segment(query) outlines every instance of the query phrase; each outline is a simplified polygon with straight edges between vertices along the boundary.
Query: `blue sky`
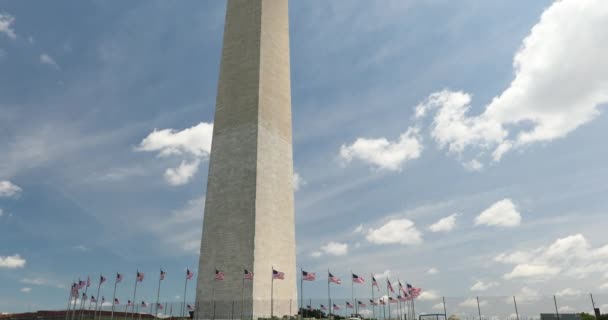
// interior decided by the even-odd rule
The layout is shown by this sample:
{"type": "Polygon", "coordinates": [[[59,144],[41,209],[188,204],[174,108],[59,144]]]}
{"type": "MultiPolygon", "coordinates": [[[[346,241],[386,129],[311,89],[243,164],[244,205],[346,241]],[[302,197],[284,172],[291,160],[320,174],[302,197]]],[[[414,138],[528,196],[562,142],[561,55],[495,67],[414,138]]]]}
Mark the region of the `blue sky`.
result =
{"type": "MultiPolygon", "coordinates": [[[[490,296],[597,293],[601,304],[608,304],[607,178],[608,119],[603,112],[608,99],[607,4],[601,0],[523,1],[350,1],[292,1],[290,5],[294,159],[298,180],[296,198],[298,266],[321,273],[329,267],[338,275],[346,278],[350,269],[365,276],[390,274],[424,288],[429,312],[439,296],[490,296]]],[[[218,75],[225,4],[221,1],[77,1],[29,2],[0,0],[0,284],[0,312],[63,307],[70,282],[79,277],[109,275],[119,271],[133,278],[137,267],[149,276],[138,291],[141,298],[149,300],[155,295],[158,267],[169,272],[161,299],[175,300],[182,295],[184,268],[196,269],[203,213],[210,137],[218,75]]],[[[308,285],[309,296],[325,298],[323,281],[308,285]]],[[[132,284],[119,286],[117,296],[127,300],[132,284]]],[[[335,288],[335,296],[350,297],[350,287],[335,288]]],[[[111,297],[110,285],[101,294],[111,297]]]]}

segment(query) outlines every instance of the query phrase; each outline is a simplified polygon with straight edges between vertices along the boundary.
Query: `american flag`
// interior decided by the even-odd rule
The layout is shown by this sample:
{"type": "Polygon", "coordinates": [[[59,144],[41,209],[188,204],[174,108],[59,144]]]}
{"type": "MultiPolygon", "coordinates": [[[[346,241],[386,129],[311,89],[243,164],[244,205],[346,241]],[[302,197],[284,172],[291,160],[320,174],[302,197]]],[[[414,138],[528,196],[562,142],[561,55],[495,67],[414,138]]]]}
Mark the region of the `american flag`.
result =
{"type": "Polygon", "coordinates": [[[192,306],[188,304],[187,305],[187,310],[191,311],[194,310],[192,306]]]}
{"type": "Polygon", "coordinates": [[[163,305],[160,303],[158,303],[156,304],[157,308],[158,309],[162,310],[163,309],[163,305]]]}
{"type": "Polygon", "coordinates": [[[164,280],[166,275],[166,272],[161,269],[160,272],[160,280],[164,280]]]}
{"type": "Polygon", "coordinates": [[[422,290],[421,288],[415,288],[415,287],[410,289],[410,294],[412,298],[417,298],[420,294],[422,290]]]}
{"type": "Polygon", "coordinates": [[[373,275],[371,276],[372,280],[372,289],[375,286],[378,290],[379,292],[379,286],[377,281],[373,275]]]}
{"type": "Polygon", "coordinates": [[[97,303],[97,299],[93,296],[91,296],[91,300],[90,298],[91,303],[97,303]]]}
{"type": "Polygon", "coordinates": [[[405,301],[403,302],[407,301],[407,298],[404,296],[398,295],[397,298],[399,301],[405,301]]]}
{"type": "Polygon", "coordinates": [[[361,284],[365,283],[365,282],[364,278],[359,276],[355,274],[352,274],[352,281],[353,283],[357,283],[361,284]]]}
{"type": "Polygon", "coordinates": [[[99,283],[100,285],[104,283],[106,280],[106,278],[102,275],[100,275],[100,280],[99,280],[100,282],[99,283]]]}
{"type": "Polygon", "coordinates": [[[389,302],[390,303],[397,303],[397,300],[391,297],[388,298],[389,302]]]}
{"type": "Polygon", "coordinates": [[[188,268],[186,274],[186,276],[187,280],[191,280],[193,278],[194,274],[195,273],[191,272],[188,268]]]}
{"type": "Polygon", "coordinates": [[[323,305],[321,304],[320,306],[321,310],[327,310],[327,308],[323,305]]]}
{"type": "Polygon", "coordinates": [[[307,305],[307,308],[310,312],[312,310],[312,306],[311,305],[307,305]]]}
{"type": "Polygon", "coordinates": [[[225,274],[222,272],[216,269],[214,279],[217,280],[221,281],[224,280],[225,274]]]}
{"type": "Polygon", "coordinates": [[[144,273],[142,272],[137,271],[137,274],[136,279],[138,282],[142,282],[144,279],[144,273]]]}
{"type": "Polygon", "coordinates": [[[372,299],[369,300],[371,305],[375,306],[379,304],[378,303],[372,299]]]}
{"type": "Polygon", "coordinates": [[[87,284],[87,282],[85,281],[79,280],[78,284],[78,288],[80,289],[84,288],[87,284]]]}
{"type": "Polygon", "coordinates": [[[77,298],[78,296],[78,284],[76,283],[74,283],[71,288],[71,293],[72,297],[77,298]]]}
{"type": "Polygon", "coordinates": [[[358,303],[359,307],[364,308],[366,307],[366,304],[361,301],[358,301],[358,303]]]}
{"type": "Polygon", "coordinates": [[[333,304],[333,309],[336,310],[341,310],[341,307],[339,305],[333,304]]]}
{"type": "Polygon", "coordinates": [[[86,293],[83,293],[82,296],[82,300],[85,301],[89,298],[87,296],[86,293]]]}
{"type": "Polygon", "coordinates": [[[380,305],[386,305],[386,301],[385,303],[384,299],[380,299],[379,302],[380,305]]]}
{"type": "Polygon", "coordinates": [[[105,298],[103,295],[101,299],[102,304],[105,303],[105,298]]]}
{"type": "Polygon", "coordinates": [[[133,306],[133,302],[130,300],[128,300],[128,302],[127,306],[133,306]]]}
{"type": "Polygon", "coordinates": [[[119,305],[120,303],[119,299],[117,298],[114,299],[114,304],[119,305]]]}
{"type": "Polygon", "coordinates": [[[283,280],[284,278],[284,273],[273,269],[272,272],[272,279],[276,279],[283,280]]]}
{"type": "Polygon", "coordinates": [[[330,272],[328,272],[328,281],[331,282],[338,284],[338,285],[342,283],[341,282],[340,278],[336,277],[330,272]]]}
{"type": "Polygon", "coordinates": [[[354,307],[350,302],[346,302],[346,307],[349,308],[354,308],[354,307]]]}
{"type": "Polygon", "coordinates": [[[117,273],[116,278],[116,283],[118,283],[122,281],[123,277],[120,273],[117,273]]]}
{"type": "Polygon", "coordinates": [[[253,272],[248,271],[250,270],[245,269],[244,272],[244,279],[247,280],[253,280],[254,275],[253,272]]]}
{"type": "Polygon", "coordinates": [[[148,306],[148,304],[144,301],[141,302],[141,307],[145,307],[144,308],[148,306]]]}
{"type": "Polygon", "coordinates": [[[315,281],[316,279],[316,274],[312,272],[309,272],[302,270],[302,280],[307,281],[315,281]]]}
{"type": "Polygon", "coordinates": [[[389,279],[387,277],[387,286],[388,290],[392,293],[394,293],[394,290],[391,283],[389,279]]]}
{"type": "Polygon", "coordinates": [[[87,276],[86,286],[87,288],[90,287],[91,283],[90,276],[87,276]]]}

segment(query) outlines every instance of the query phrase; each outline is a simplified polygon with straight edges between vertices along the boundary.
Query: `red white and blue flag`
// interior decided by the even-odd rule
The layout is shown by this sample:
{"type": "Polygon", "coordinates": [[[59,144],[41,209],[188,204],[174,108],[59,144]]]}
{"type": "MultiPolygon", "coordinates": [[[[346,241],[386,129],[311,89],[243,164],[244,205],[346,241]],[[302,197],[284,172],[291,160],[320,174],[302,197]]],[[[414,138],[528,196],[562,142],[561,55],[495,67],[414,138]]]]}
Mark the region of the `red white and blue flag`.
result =
{"type": "Polygon", "coordinates": [[[136,279],[138,282],[142,282],[144,279],[144,273],[142,272],[137,271],[137,274],[136,279]]]}
{"type": "Polygon", "coordinates": [[[91,300],[90,298],[91,303],[97,303],[97,299],[93,296],[91,296],[91,300]]]}
{"type": "Polygon", "coordinates": [[[341,310],[341,307],[339,305],[333,304],[333,309],[336,310],[341,310]]]}
{"type": "Polygon", "coordinates": [[[369,300],[371,305],[375,306],[379,304],[378,303],[372,299],[369,300]]]}
{"type": "Polygon", "coordinates": [[[214,279],[217,280],[221,281],[224,280],[225,276],[225,274],[221,271],[216,269],[214,279]]]}
{"type": "Polygon", "coordinates": [[[106,278],[102,275],[100,275],[99,285],[100,283],[100,285],[104,283],[106,280],[106,278]]]}
{"type": "Polygon", "coordinates": [[[312,310],[312,306],[311,305],[307,305],[307,308],[310,312],[312,310]]]}
{"type": "Polygon", "coordinates": [[[195,273],[191,272],[188,268],[186,274],[186,279],[189,280],[191,280],[193,278],[194,274],[195,273]]]}
{"type": "Polygon", "coordinates": [[[371,276],[372,280],[372,290],[374,286],[378,289],[378,291],[380,290],[379,287],[378,283],[374,276],[373,275],[371,276]]]}
{"type": "Polygon", "coordinates": [[[187,305],[187,310],[191,311],[194,310],[192,306],[188,304],[187,305]]]}
{"type": "Polygon", "coordinates": [[[161,269],[160,272],[160,280],[164,280],[166,275],[166,272],[161,269]]]}
{"type": "Polygon", "coordinates": [[[346,307],[349,308],[354,308],[354,307],[350,302],[346,302],[346,307]]]}
{"type": "Polygon", "coordinates": [[[272,279],[276,279],[283,280],[284,278],[284,273],[273,269],[272,272],[272,279]]]}
{"type": "Polygon", "coordinates": [[[145,307],[144,308],[148,306],[148,304],[144,301],[141,302],[141,307],[145,307]]]}
{"type": "Polygon", "coordinates": [[[392,285],[389,279],[387,277],[387,286],[388,290],[392,293],[394,293],[394,290],[392,285]]]}
{"type": "Polygon", "coordinates": [[[302,270],[302,280],[307,281],[315,281],[316,279],[316,274],[312,272],[309,272],[302,270]]]}
{"type": "Polygon", "coordinates": [[[388,297],[389,303],[397,303],[398,301],[392,297],[388,297]]]}
{"type": "Polygon", "coordinates": [[[128,302],[127,306],[133,306],[133,302],[130,300],[128,300],[128,302]]]}
{"type": "Polygon", "coordinates": [[[82,296],[82,300],[85,301],[89,298],[87,296],[86,293],[83,293],[82,296]]]}
{"type": "Polygon", "coordinates": [[[321,304],[320,306],[321,310],[327,310],[327,308],[323,305],[321,304]]]}
{"type": "Polygon", "coordinates": [[[71,293],[72,297],[77,298],[78,298],[78,285],[77,283],[73,283],[72,287],[71,288],[71,293]]]}
{"type": "Polygon", "coordinates": [[[105,303],[105,298],[106,297],[102,296],[101,301],[102,304],[105,303]]]}
{"type": "Polygon", "coordinates": [[[157,308],[158,309],[162,310],[163,309],[163,305],[160,303],[158,303],[156,304],[157,308]]]}
{"type": "Polygon", "coordinates": [[[339,285],[341,284],[341,279],[335,276],[330,272],[328,274],[328,281],[331,282],[335,283],[339,285]]]}
{"type": "Polygon", "coordinates": [[[359,276],[355,274],[352,274],[352,281],[353,283],[357,283],[361,284],[365,283],[365,282],[364,278],[359,276]]]}
{"type": "Polygon", "coordinates": [[[79,280],[78,285],[78,289],[80,289],[84,288],[87,284],[87,282],[82,280],[79,280]]]}
{"type": "Polygon", "coordinates": [[[247,280],[253,280],[254,276],[254,273],[249,271],[250,270],[244,269],[244,279],[247,280]]]}
{"type": "Polygon", "coordinates": [[[121,304],[120,303],[119,299],[117,298],[114,299],[114,304],[117,305],[121,304]]]}
{"type": "Polygon", "coordinates": [[[366,306],[366,304],[361,301],[358,301],[358,306],[362,308],[365,308],[366,306]]]}
{"type": "Polygon", "coordinates": [[[86,286],[87,288],[90,287],[91,283],[90,276],[87,276],[86,286]]]}
{"type": "Polygon", "coordinates": [[[116,283],[118,283],[122,281],[123,277],[120,273],[117,273],[116,278],[116,283]]]}
{"type": "Polygon", "coordinates": [[[380,305],[386,305],[386,301],[385,303],[384,299],[380,299],[379,302],[380,305]]]}

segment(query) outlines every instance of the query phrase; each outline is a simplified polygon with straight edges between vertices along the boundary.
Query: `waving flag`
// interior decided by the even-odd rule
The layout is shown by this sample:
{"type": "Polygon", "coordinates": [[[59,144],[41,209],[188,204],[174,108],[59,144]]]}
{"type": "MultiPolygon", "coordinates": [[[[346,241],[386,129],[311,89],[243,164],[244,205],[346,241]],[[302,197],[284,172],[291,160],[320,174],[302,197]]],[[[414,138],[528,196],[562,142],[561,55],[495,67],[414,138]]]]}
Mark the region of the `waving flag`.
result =
{"type": "Polygon", "coordinates": [[[276,279],[283,280],[284,278],[284,273],[273,269],[272,272],[272,279],[276,279]]]}
{"type": "Polygon", "coordinates": [[[90,287],[91,283],[90,276],[87,276],[86,286],[87,288],[90,287]]]}
{"type": "Polygon", "coordinates": [[[372,299],[369,300],[371,305],[376,306],[378,305],[378,303],[372,299]]]}
{"type": "Polygon", "coordinates": [[[315,281],[316,279],[316,274],[312,272],[309,272],[302,270],[302,280],[307,281],[315,281]]]}
{"type": "Polygon", "coordinates": [[[339,285],[341,284],[341,279],[337,277],[335,277],[330,271],[328,274],[328,281],[331,282],[335,283],[339,285]]]}
{"type": "Polygon", "coordinates": [[[407,302],[407,298],[404,296],[398,295],[397,298],[397,300],[405,302],[406,300],[407,302]]]}
{"type": "Polygon", "coordinates": [[[389,279],[387,277],[387,286],[388,290],[392,293],[394,293],[394,290],[391,283],[389,279]]]}
{"type": "Polygon", "coordinates": [[[333,309],[336,310],[341,310],[341,307],[339,305],[333,304],[333,309]]]}
{"type": "Polygon", "coordinates": [[[141,282],[144,280],[144,273],[142,272],[137,271],[136,281],[141,282]]]}
{"type": "Polygon", "coordinates": [[[102,295],[101,302],[103,306],[103,303],[105,303],[105,297],[103,296],[102,295]]]}
{"type": "Polygon", "coordinates": [[[354,307],[350,302],[346,302],[346,307],[349,308],[354,308],[354,307]]]}
{"type": "Polygon", "coordinates": [[[194,274],[195,273],[191,272],[188,268],[186,274],[186,276],[187,280],[191,280],[193,278],[194,274]]]}
{"type": "Polygon", "coordinates": [[[396,303],[399,302],[395,299],[391,297],[388,297],[389,303],[396,303]]]}
{"type": "Polygon", "coordinates": [[[90,298],[91,303],[97,303],[97,299],[93,296],[91,296],[91,300],[90,298]]]}
{"type": "Polygon", "coordinates": [[[248,271],[250,270],[245,269],[244,272],[244,279],[247,280],[253,280],[254,275],[253,272],[248,271]]]}
{"type": "Polygon", "coordinates": [[[141,303],[141,307],[145,308],[149,305],[144,301],[142,301],[141,303]]]}
{"type": "Polygon", "coordinates": [[[87,282],[85,281],[79,280],[78,284],[78,288],[80,289],[84,288],[87,284],[87,282]]]}
{"type": "Polygon", "coordinates": [[[83,293],[82,296],[82,300],[85,301],[89,298],[87,296],[86,293],[83,293]]]}
{"type": "Polygon", "coordinates": [[[362,308],[365,308],[366,306],[366,304],[361,301],[358,301],[358,306],[362,308]]]}
{"type": "Polygon", "coordinates": [[[307,309],[310,311],[312,311],[312,306],[311,305],[307,305],[307,309]]]}
{"type": "Polygon", "coordinates": [[[118,283],[122,281],[123,277],[120,273],[117,273],[116,278],[116,283],[118,283]]]}
{"type": "Polygon", "coordinates": [[[378,290],[378,291],[380,290],[379,287],[378,283],[374,276],[373,275],[371,276],[372,280],[372,289],[375,286],[378,290]]]}
{"type": "Polygon", "coordinates": [[[78,298],[78,285],[77,283],[73,283],[72,287],[71,288],[71,293],[72,297],[77,298],[78,298]]]}
{"type": "Polygon", "coordinates": [[[187,305],[187,310],[191,311],[194,310],[192,306],[188,304],[187,305]]]}
{"type": "Polygon", "coordinates": [[[156,303],[157,309],[162,310],[163,310],[163,305],[161,303],[157,303],[157,305],[156,303]]]}
{"type": "Polygon", "coordinates": [[[127,306],[133,306],[133,302],[130,300],[128,300],[127,306]]]}
{"type": "Polygon", "coordinates": [[[226,275],[222,272],[216,269],[214,279],[217,280],[221,281],[224,280],[225,276],[226,275]]]}
{"type": "Polygon", "coordinates": [[[119,299],[117,298],[114,299],[114,304],[117,305],[121,304],[120,303],[119,299]]]}
{"type": "Polygon", "coordinates": [[[385,303],[384,299],[380,299],[379,302],[380,305],[386,305],[386,301],[385,303]]]}
{"type": "Polygon", "coordinates": [[[321,310],[327,310],[327,306],[326,308],[325,306],[321,304],[320,306],[321,310]]]}
{"type": "Polygon", "coordinates": [[[106,283],[106,278],[102,275],[100,275],[99,285],[100,283],[100,285],[104,283],[105,281],[106,283]]]}
{"type": "Polygon", "coordinates": [[[166,272],[161,269],[160,272],[160,280],[164,280],[166,275],[166,272]]]}
{"type": "Polygon", "coordinates": [[[365,282],[364,278],[359,276],[355,274],[352,274],[352,282],[355,283],[363,284],[365,282]]]}

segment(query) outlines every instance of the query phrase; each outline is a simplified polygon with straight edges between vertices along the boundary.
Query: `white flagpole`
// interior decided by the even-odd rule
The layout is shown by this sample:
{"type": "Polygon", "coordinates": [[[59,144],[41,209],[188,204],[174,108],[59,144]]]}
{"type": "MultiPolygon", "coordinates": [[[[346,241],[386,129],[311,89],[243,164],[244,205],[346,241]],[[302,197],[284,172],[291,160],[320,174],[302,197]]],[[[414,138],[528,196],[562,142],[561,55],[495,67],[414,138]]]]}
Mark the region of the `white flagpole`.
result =
{"type": "Polygon", "coordinates": [[[161,281],[162,268],[160,270],[161,275],[160,273],[159,276],[159,280],[157,294],[157,298],[155,308],[155,312],[154,317],[156,318],[158,313],[157,310],[158,310],[157,308],[158,306],[160,293],[161,281]]]}
{"type": "Polygon", "coordinates": [[[137,286],[139,281],[138,276],[139,276],[139,272],[137,268],[136,279],[135,284],[133,297],[131,310],[132,318],[133,320],[134,316],[135,304],[136,296],[137,286]]]}
{"type": "Polygon", "coordinates": [[[102,275],[100,273],[100,279],[98,287],[96,300],[95,305],[95,310],[93,319],[95,320],[97,315],[98,305],[100,303],[98,303],[100,296],[99,298],[101,283],[102,285],[101,280],[102,275]]]}
{"type": "Polygon", "coordinates": [[[189,268],[187,268],[187,273],[185,278],[184,295],[184,300],[181,313],[181,317],[184,317],[185,315],[186,303],[187,287],[188,279],[189,273],[188,275],[189,268]]]}
{"type": "Polygon", "coordinates": [[[112,304],[111,316],[111,320],[113,320],[114,316],[115,304],[115,297],[116,289],[118,281],[118,272],[115,278],[115,284],[113,292],[113,297],[111,302],[112,304]]]}
{"type": "Polygon", "coordinates": [[[274,275],[274,268],[272,265],[271,280],[271,317],[269,318],[273,319],[273,303],[274,303],[273,299],[273,295],[274,289],[273,291],[274,275]]]}

